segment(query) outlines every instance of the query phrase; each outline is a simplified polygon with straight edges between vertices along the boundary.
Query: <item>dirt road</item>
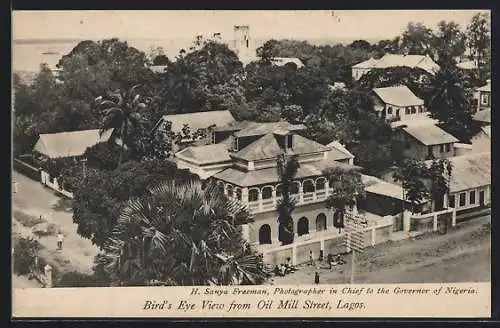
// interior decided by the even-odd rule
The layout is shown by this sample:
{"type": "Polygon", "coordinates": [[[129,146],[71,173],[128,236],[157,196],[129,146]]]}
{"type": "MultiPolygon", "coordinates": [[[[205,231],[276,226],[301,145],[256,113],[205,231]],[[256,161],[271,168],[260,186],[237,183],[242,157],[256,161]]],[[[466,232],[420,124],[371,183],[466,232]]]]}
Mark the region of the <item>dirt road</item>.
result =
{"type": "Polygon", "coordinates": [[[76,233],[77,225],[72,222],[72,213],[71,209],[65,206],[64,201],[50,190],[44,187],[38,182],[32,180],[22,175],[13,170],[13,179],[18,182],[18,192],[13,194],[12,204],[14,213],[13,222],[13,231],[25,236],[29,234],[31,229],[18,224],[22,221],[18,218],[16,223],[16,215],[25,215],[36,217],[42,214],[44,219],[49,223],[53,223],[59,227],[65,236],[63,251],[57,251],[56,236],[41,237],[39,241],[43,247],[40,256],[53,266],[57,268],[58,272],[76,271],[84,273],[91,273],[94,258],[98,250],[89,240],[81,237],[76,233]]]}
{"type": "MultiPolygon", "coordinates": [[[[490,281],[491,277],[491,247],[490,242],[491,234],[484,226],[486,222],[491,222],[491,217],[487,215],[467,222],[450,230],[445,235],[435,234],[424,235],[414,239],[386,243],[372,248],[368,248],[361,254],[356,255],[354,283],[405,283],[490,281]]],[[[346,264],[331,271],[327,269],[320,269],[320,283],[330,284],[349,283],[351,274],[350,255],[346,264]]],[[[306,265],[302,267],[296,273],[281,277],[274,278],[274,284],[290,284],[313,283],[314,275],[314,268],[306,265]]]]}

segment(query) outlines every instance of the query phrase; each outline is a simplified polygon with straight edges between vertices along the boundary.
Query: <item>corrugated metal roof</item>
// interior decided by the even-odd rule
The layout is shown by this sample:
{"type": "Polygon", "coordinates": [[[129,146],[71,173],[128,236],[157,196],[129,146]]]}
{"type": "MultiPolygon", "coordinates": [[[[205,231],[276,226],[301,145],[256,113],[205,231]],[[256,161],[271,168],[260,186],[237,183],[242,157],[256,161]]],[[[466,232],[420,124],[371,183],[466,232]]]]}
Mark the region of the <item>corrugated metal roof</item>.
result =
{"type": "MultiPolygon", "coordinates": [[[[452,164],[452,174],[450,182],[450,192],[453,193],[470,189],[491,185],[491,152],[486,152],[482,153],[470,154],[466,155],[448,158],[452,164]]],[[[426,162],[430,164],[430,161],[426,162]]]]}
{"type": "Polygon", "coordinates": [[[473,118],[475,121],[487,123],[491,123],[491,110],[489,109],[485,110],[483,110],[479,111],[473,115],[473,118]]]}
{"type": "Polygon", "coordinates": [[[381,180],[376,177],[367,175],[362,175],[362,180],[365,187],[365,191],[371,193],[401,200],[403,200],[403,188],[399,185],[393,184],[386,181],[381,180]]]}
{"type": "Polygon", "coordinates": [[[33,150],[48,157],[53,159],[57,158],[81,156],[85,153],[86,149],[100,142],[108,141],[113,130],[107,130],[101,137],[99,134],[100,129],[94,129],[92,130],[86,130],[45,134],[41,134],[33,150]]]}
{"type": "Polygon", "coordinates": [[[384,103],[392,105],[401,107],[412,106],[419,106],[424,105],[424,101],[416,96],[407,86],[392,86],[394,87],[376,88],[372,90],[384,103]]]}
{"type": "MultiPolygon", "coordinates": [[[[250,161],[274,158],[284,153],[284,149],[279,146],[274,133],[269,133],[260,138],[233,155],[235,157],[250,161]]],[[[329,151],[331,148],[318,143],[296,134],[294,134],[292,138],[292,149],[286,153],[289,154],[295,154],[299,155],[302,154],[315,153],[325,151],[329,151]]]]}
{"type": "Polygon", "coordinates": [[[366,61],[353,66],[355,68],[364,68],[371,69],[378,68],[382,69],[392,67],[396,67],[400,66],[414,68],[418,67],[432,74],[433,74],[440,68],[430,57],[422,55],[411,55],[389,54],[385,54],[382,58],[378,59],[370,59],[366,61]]]}
{"type": "MultiPolygon", "coordinates": [[[[250,171],[244,171],[235,167],[231,167],[217,173],[213,177],[239,186],[244,187],[274,183],[279,182],[279,178],[275,167],[250,171]]],[[[317,176],[321,176],[324,169],[328,168],[339,167],[347,169],[355,169],[356,167],[333,161],[328,162],[320,162],[300,165],[297,171],[295,178],[300,179],[317,176]]]]}
{"type": "Polygon", "coordinates": [[[301,124],[292,124],[285,121],[281,121],[279,122],[274,122],[264,123],[252,122],[252,124],[249,124],[244,128],[235,133],[235,137],[240,137],[255,136],[264,135],[269,133],[273,133],[278,130],[298,131],[307,128],[301,124]]]}
{"type": "Polygon", "coordinates": [[[217,163],[231,160],[227,147],[229,147],[224,143],[215,144],[200,146],[188,147],[176,153],[176,157],[189,159],[199,163],[204,164],[217,163]]]}
{"type": "Polygon", "coordinates": [[[181,132],[184,125],[187,124],[191,130],[193,132],[199,129],[203,129],[215,124],[217,126],[224,126],[236,121],[228,109],[223,111],[210,111],[191,113],[184,114],[166,115],[162,118],[164,121],[168,121],[172,123],[171,130],[176,133],[181,132]]]}
{"type": "Polygon", "coordinates": [[[335,159],[333,160],[351,159],[355,157],[352,153],[351,153],[339,142],[335,140],[326,145],[328,146],[326,147],[331,147],[331,149],[328,153],[328,158],[335,159]]]}
{"type": "Polygon", "coordinates": [[[437,145],[441,144],[458,142],[459,140],[450,134],[435,125],[423,125],[421,126],[409,126],[402,128],[404,131],[413,137],[426,146],[431,145],[437,145]]]}

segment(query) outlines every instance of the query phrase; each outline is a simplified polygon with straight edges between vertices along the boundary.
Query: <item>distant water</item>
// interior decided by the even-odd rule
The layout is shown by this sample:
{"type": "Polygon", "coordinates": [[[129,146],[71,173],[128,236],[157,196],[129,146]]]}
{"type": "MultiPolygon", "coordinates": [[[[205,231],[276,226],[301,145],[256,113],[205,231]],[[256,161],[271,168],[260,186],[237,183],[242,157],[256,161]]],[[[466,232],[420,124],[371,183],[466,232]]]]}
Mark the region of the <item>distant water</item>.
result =
{"type": "MultiPolygon", "coordinates": [[[[37,40],[14,40],[12,47],[13,70],[27,72],[38,71],[40,64],[45,63],[53,69],[62,56],[70,52],[81,40],[71,39],[39,39],[37,40]]],[[[130,45],[138,49],[147,53],[153,48],[162,47],[166,56],[172,59],[179,54],[180,49],[184,49],[188,50],[192,43],[194,38],[179,39],[138,39],[126,40],[130,45]]],[[[314,45],[334,44],[341,43],[345,44],[353,40],[339,40],[317,39],[312,38],[304,41],[314,45]]],[[[253,39],[255,49],[259,47],[269,39],[253,39]]],[[[227,43],[228,41],[222,41],[227,43]]]]}

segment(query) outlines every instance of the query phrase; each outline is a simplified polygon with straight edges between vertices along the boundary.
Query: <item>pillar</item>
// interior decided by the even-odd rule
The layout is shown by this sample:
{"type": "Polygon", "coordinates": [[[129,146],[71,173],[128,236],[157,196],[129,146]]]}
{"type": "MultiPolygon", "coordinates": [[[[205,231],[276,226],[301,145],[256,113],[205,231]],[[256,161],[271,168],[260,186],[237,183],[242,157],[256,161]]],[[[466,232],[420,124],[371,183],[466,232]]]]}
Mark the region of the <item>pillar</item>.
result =
{"type": "Polygon", "coordinates": [[[242,224],[241,227],[241,234],[243,239],[247,241],[249,241],[250,237],[250,229],[248,224],[242,224]]]}
{"type": "Polygon", "coordinates": [[[372,247],[375,246],[376,242],[376,227],[378,226],[374,225],[371,230],[371,243],[372,247]]]}
{"type": "Polygon", "coordinates": [[[52,267],[48,264],[44,267],[45,281],[45,288],[52,288],[52,267]]]}
{"type": "Polygon", "coordinates": [[[433,217],[433,231],[437,231],[437,222],[438,224],[437,218],[438,218],[437,214],[434,214],[433,217]]]}
{"type": "Polygon", "coordinates": [[[259,187],[258,192],[258,204],[259,212],[262,212],[262,191],[259,187]]]}
{"type": "Polygon", "coordinates": [[[300,182],[298,190],[299,192],[299,203],[302,204],[303,202],[303,184],[301,183],[300,182]]]}
{"type": "Polygon", "coordinates": [[[411,228],[411,212],[407,210],[404,210],[403,213],[403,228],[405,232],[409,232],[411,228]]]}
{"type": "Polygon", "coordinates": [[[246,187],[241,189],[242,197],[242,201],[244,204],[248,204],[248,188],[246,187]]]}
{"type": "Polygon", "coordinates": [[[453,209],[452,214],[452,227],[455,227],[456,225],[456,211],[457,210],[453,209]]]}
{"type": "Polygon", "coordinates": [[[296,243],[292,244],[292,265],[294,265],[294,266],[298,264],[297,261],[297,253],[296,244],[294,244],[296,243]]]}

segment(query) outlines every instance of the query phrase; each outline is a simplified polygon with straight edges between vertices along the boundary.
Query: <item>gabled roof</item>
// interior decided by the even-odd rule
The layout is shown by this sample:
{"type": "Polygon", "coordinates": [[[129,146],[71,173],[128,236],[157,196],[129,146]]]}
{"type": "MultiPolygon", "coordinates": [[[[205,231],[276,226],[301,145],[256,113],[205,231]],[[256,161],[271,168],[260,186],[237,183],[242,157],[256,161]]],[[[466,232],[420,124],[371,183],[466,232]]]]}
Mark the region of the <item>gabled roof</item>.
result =
{"type": "Polygon", "coordinates": [[[466,61],[457,63],[457,67],[465,70],[469,70],[476,69],[478,68],[477,63],[477,62],[472,60],[470,61],[466,61]]]}
{"type": "Polygon", "coordinates": [[[231,160],[227,147],[229,147],[224,143],[215,144],[200,146],[188,147],[180,151],[175,154],[176,157],[200,164],[207,164],[223,162],[231,160]]]}
{"type": "Polygon", "coordinates": [[[377,61],[377,60],[371,57],[368,60],[361,62],[353,66],[353,68],[373,68],[377,61]]]}
{"type": "Polygon", "coordinates": [[[235,133],[235,137],[240,137],[255,136],[264,135],[269,133],[273,133],[278,130],[298,131],[303,130],[307,127],[301,124],[291,124],[285,121],[281,121],[277,122],[263,123],[253,122],[246,127],[242,129],[235,133]]]}
{"type": "Polygon", "coordinates": [[[354,158],[355,156],[351,153],[339,142],[335,140],[326,145],[331,148],[329,152],[328,153],[328,158],[335,160],[350,159],[354,158]]]}
{"type": "MultiPolygon", "coordinates": [[[[284,150],[279,146],[274,133],[268,133],[236,153],[231,155],[234,157],[243,159],[249,161],[260,160],[274,158],[284,153],[284,150]]],[[[292,138],[292,149],[286,153],[289,154],[300,154],[315,153],[330,150],[330,147],[324,146],[314,141],[296,134],[294,134],[292,138]]]]}
{"type": "MultiPolygon", "coordinates": [[[[192,132],[209,127],[210,125],[223,126],[235,121],[234,117],[232,115],[229,110],[225,110],[221,111],[210,111],[191,113],[184,114],[166,115],[162,117],[162,121],[167,121],[172,123],[171,130],[176,133],[181,132],[184,124],[188,124],[192,132]]],[[[157,126],[159,125],[157,122],[157,126]]]]}
{"type": "Polygon", "coordinates": [[[404,200],[403,197],[404,194],[403,189],[400,185],[394,184],[377,178],[373,176],[366,175],[362,175],[362,181],[365,186],[365,191],[373,194],[380,195],[400,200],[404,200]]]}
{"type": "Polygon", "coordinates": [[[491,123],[491,110],[489,109],[485,110],[483,110],[479,111],[473,115],[473,118],[475,121],[487,123],[491,123]]]}
{"type": "Polygon", "coordinates": [[[450,134],[435,125],[425,125],[421,126],[408,126],[401,129],[416,139],[424,145],[428,146],[431,145],[437,145],[441,144],[458,142],[459,140],[450,134]]]}
{"type": "MultiPolygon", "coordinates": [[[[486,152],[482,153],[478,153],[448,158],[452,165],[450,185],[449,188],[452,193],[480,187],[484,186],[491,185],[491,152],[486,152]]],[[[430,161],[426,162],[430,164],[430,161]]]]}
{"type": "Polygon", "coordinates": [[[95,145],[98,143],[108,141],[113,130],[107,130],[101,137],[99,134],[100,129],[94,129],[92,130],[86,130],[76,131],[45,134],[41,134],[33,149],[35,151],[52,159],[59,158],[81,156],[85,153],[86,149],[95,145]]]}
{"type": "Polygon", "coordinates": [[[407,86],[392,86],[394,87],[376,88],[372,90],[384,103],[400,107],[413,106],[419,106],[424,105],[424,101],[416,96],[407,86]]]}
{"type": "Polygon", "coordinates": [[[389,54],[385,54],[382,58],[378,59],[370,59],[366,61],[353,66],[355,68],[362,68],[373,69],[377,68],[382,69],[392,67],[396,67],[400,66],[412,68],[420,68],[432,74],[436,72],[440,68],[429,56],[419,55],[411,55],[389,54]]]}

